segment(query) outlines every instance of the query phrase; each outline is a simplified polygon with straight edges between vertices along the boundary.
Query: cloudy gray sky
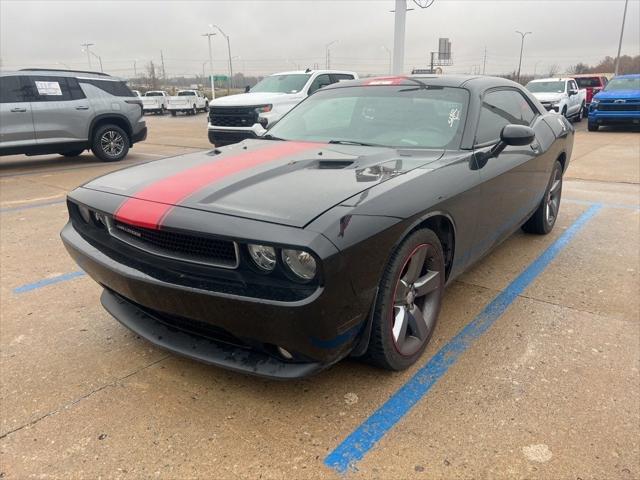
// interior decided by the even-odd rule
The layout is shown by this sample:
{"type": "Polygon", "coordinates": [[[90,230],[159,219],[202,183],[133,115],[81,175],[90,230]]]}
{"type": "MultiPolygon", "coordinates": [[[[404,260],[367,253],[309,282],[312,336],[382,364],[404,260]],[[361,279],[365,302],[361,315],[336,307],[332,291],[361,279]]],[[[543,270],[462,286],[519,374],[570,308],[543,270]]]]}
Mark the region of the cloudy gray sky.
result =
{"type": "MultiPolygon", "coordinates": [[[[96,44],[92,49],[102,57],[105,71],[126,77],[132,75],[135,61],[139,70],[151,60],[158,63],[163,50],[167,74],[190,75],[201,72],[208,55],[206,39],[201,36],[211,23],[220,25],[230,37],[235,70],[259,74],[325,63],[325,44],[337,40],[331,49],[331,67],[355,70],[361,74],[388,72],[389,57],[383,47],[393,49],[393,0],[281,0],[257,1],[241,0],[161,1],[155,0],[101,1],[96,0],[56,1],[0,0],[0,54],[3,69],[33,66],[88,68],[87,59],[80,45],[87,41],[96,44]]],[[[436,50],[438,36],[451,38],[454,63],[448,72],[470,72],[482,64],[485,46],[487,50],[487,73],[511,72],[517,67],[520,41],[514,30],[533,31],[526,39],[523,71],[542,73],[553,63],[564,67],[578,62],[595,63],[606,55],[615,56],[625,0],[504,0],[500,1],[462,0],[437,0],[426,10],[415,9],[407,13],[405,70],[426,65],[429,51],[436,50]]],[[[623,54],[640,55],[640,0],[630,0],[623,45],[623,54]]],[[[225,72],[226,44],[220,35],[213,39],[215,71],[225,72]]]]}

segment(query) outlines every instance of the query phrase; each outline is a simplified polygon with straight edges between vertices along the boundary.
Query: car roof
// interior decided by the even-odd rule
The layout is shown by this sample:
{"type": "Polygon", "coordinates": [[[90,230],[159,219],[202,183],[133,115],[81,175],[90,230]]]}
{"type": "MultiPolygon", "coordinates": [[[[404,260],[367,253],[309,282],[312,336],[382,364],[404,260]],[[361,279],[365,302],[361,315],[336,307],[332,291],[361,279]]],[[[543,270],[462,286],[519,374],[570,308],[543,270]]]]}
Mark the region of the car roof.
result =
{"type": "Polygon", "coordinates": [[[640,78],[640,74],[626,74],[622,75],[618,75],[615,77],[613,78],[640,78]]]}
{"type": "Polygon", "coordinates": [[[463,87],[476,91],[483,91],[490,88],[499,87],[511,87],[524,88],[519,84],[506,78],[488,76],[460,75],[427,75],[419,74],[417,75],[370,77],[353,80],[342,81],[322,88],[324,89],[341,88],[359,86],[383,86],[398,85],[415,86],[419,82],[432,86],[455,87],[463,87]]]}
{"type": "Polygon", "coordinates": [[[19,75],[25,76],[36,75],[59,77],[70,77],[101,80],[112,81],[123,81],[123,79],[100,72],[77,70],[55,69],[33,68],[26,68],[15,71],[3,71],[2,75],[8,76],[19,75]]]}
{"type": "Polygon", "coordinates": [[[356,73],[352,71],[334,70],[325,70],[327,69],[321,70],[320,69],[314,70],[309,69],[305,70],[285,71],[271,74],[269,76],[283,75],[304,74],[343,74],[356,75],[356,73]]]}
{"type": "Polygon", "coordinates": [[[572,80],[575,78],[573,77],[550,77],[546,78],[543,78],[531,80],[529,83],[541,82],[546,81],[567,81],[572,80]]]}

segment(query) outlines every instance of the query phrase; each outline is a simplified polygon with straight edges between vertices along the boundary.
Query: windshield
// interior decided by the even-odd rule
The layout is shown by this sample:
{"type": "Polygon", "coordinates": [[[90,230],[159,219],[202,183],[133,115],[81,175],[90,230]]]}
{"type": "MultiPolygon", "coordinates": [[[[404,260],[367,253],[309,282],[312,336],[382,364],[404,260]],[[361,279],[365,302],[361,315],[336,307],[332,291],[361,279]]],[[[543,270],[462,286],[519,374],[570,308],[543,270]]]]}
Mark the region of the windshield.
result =
{"type": "Polygon", "coordinates": [[[290,74],[288,75],[274,75],[266,77],[254,86],[250,91],[254,92],[293,93],[296,93],[302,90],[310,77],[310,74],[290,74]]]}
{"type": "Polygon", "coordinates": [[[196,94],[195,92],[191,91],[181,91],[176,95],[181,96],[195,96],[196,94]]]}
{"type": "Polygon", "coordinates": [[[532,81],[527,84],[526,87],[530,92],[537,93],[564,93],[565,89],[565,81],[532,81]]]}
{"type": "Polygon", "coordinates": [[[596,87],[600,87],[601,85],[600,78],[598,77],[580,77],[575,79],[579,87],[579,88],[596,87]]]}
{"type": "Polygon", "coordinates": [[[301,103],[269,130],[270,135],[279,139],[305,141],[358,143],[371,144],[396,148],[459,148],[468,104],[468,91],[459,88],[439,87],[423,88],[411,86],[362,86],[331,89],[326,91],[321,90],[301,103]]]}
{"type": "Polygon", "coordinates": [[[640,90],[640,77],[619,77],[613,79],[609,82],[605,88],[605,91],[630,90],[640,90]]]}
{"type": "Polygon", "coordinates": [[[154,91],[150,91],[145,94],[145,96],[153,97],[154,96],[163,96],[162,92],[154,91]]]}

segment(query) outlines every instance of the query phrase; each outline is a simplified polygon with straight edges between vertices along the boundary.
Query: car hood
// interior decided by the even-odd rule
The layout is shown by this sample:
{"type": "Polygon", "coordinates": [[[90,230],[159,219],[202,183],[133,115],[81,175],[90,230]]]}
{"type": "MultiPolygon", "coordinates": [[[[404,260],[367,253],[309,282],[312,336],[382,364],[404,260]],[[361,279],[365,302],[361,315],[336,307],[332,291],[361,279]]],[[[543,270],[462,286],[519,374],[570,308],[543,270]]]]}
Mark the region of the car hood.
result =
{"type": "Polygon", "coordinates": [[[445,153],[443,149],[400,151],[392,148],[260,140],[247,140],[242,143],[206,152],[201,152],[155,161],[121,170],[96,179],[84,185],[85,188],[124,196],[116,215],[119,220],[141,226],[155,228],[167,221],[182,208],[194,209],[265,221],[297,227],[303,227],[329,209],[345,200],[392,178],[438,159],[445,153]]]}
{"type": "Polygon", "coordinates": [[[550,92],[537,92],[532,94],[541,102],[555,102],[560,101],[561,97],[562,99],[562,94],[550,92]]]}
{"type": "Polygon", "coordinates": [[[628,99],[632,99],[636,100],[640,99],[640,90],[618,90],[606,91],[600,91],[600,92],[596,94],[594,98],[598,100],[621,99],[627,100],[628,99]]]}
{"type": "Polygon", "coordinates": [[[265,92],[256,92],[254,93],[251,92],[243,94],[231,95],[215,99],[210,102],[210,106],[245,106],[267,104],[276,101],[282,101],[296,95],[283,93],[265,92]]]}

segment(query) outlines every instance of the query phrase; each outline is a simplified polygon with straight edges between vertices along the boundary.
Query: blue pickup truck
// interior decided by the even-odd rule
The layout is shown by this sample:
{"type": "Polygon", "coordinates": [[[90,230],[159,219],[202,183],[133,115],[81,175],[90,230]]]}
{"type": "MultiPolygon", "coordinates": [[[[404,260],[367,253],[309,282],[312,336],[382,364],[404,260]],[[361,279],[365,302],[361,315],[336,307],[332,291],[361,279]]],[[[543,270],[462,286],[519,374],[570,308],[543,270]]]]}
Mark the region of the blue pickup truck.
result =
{"type": "Polygon", "coordinates": [[[640,126],[640,74],[632,74],[616,76],[607,84],[605,88],[594,96],[589,108],[588,119],[588,131],[597,131],[601,125],[633,125],[640,126]]]}

